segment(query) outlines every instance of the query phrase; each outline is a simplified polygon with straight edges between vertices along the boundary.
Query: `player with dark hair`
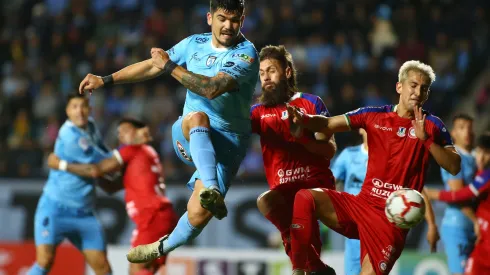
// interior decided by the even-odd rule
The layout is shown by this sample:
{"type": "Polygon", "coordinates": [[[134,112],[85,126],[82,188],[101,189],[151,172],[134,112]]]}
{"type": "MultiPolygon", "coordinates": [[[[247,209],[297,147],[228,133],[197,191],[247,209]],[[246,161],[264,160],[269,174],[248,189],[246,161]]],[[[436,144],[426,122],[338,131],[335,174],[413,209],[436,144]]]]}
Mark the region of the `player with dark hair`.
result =
{"type": "MultiPolygon", "coordinates": [[[[400,68],[396,90],[400,97],[398,104],[379,107],[364,107],[342,115],[327,118],[323,116],[313,116],[303,113],[298,109],[291,106],[287,109],[294,118],[293,122],[311,131],[321,132],[327,135],[352,129],[362,128],[367,132],[369,149],[367,174],[360,193],[356,196],[328,189],[318,189],[302,190],[297,193],[295,199],[291,232],[294,274],[303,274],[307,264],[307,250],[311,241],[312,230],[311,223],[319,218],[325,225],[349,238],[360,239],[361,247],[361,274],[388,274],[404,248],[405,240],[409,230],[400,228],[389,222],[385,214],[386,200],[391,193],[401,188],[409,188],[422,191],[428,166],[429,156],[432,155],[438,164],[455,176],[460,170],[461,158],[454,148],[449,133],[441,120],[420,108],[428,98],[430,86],[435,79],[435,75],[431,67],[418,61],[407,61],[400,68]]],[[[430,220],[428,238],[434,250],[438,235],[430,202],[424,197],[427,201],[426,219],[430,220]]]]}
{"type": "MultiPolygon", "coordinates": [[[[146,123],[130,118],[124,118],[119,122],[118,131],[118,137],[121,147],[113,152],[113,156],[105,159],[96,164],[81,164],[67,163],[67,171],[85,177],[93,177],[97,178],[124,169],[123,180],[123,186],[119,186],[125,190],[126,209],[129,217],[136,223],[131,242],[131,247],[156,241],[163,235],[169,234],[174,228],[177,222],[177,217],[170,202],[165,196],[165,186],[163,172],[158,155],[152,147],[141,143],[150,139],[143,136],[146,123]]],[[[130,263],[130,275],[145,275],[154,274],[160,266],[165,264],[167,256],[162,256],[154,261],[144,264],[130,263]]],[[[53,153],[49,158],[49,167],[59,167],[60,160],[53,153]]],[[[106,190],[110,188],[111,193],[116,191],[117,184],[112,182],[112,186],[105,184],[101,187],[106,190]]]]}
{"type": "Polygon", "coordinates": [[[80,92],[89,91],[114,84],[132,83],[146,80],[162,75],[172,76],[188,89],[182,117],[175,122],[172,128],[173,143],[176,153],[184,163],[197,168],[197,172],[190,179],[188,186],[193,192],[188,202],[187,211],[180,219],[174,231],[157,242],[132,248],[128,254],[128,261],[133,262],[148,262],[169,252],[197,237],[213,216],[219,219],[224,218],[227,214],[224,198],[236,174],[249,146],[251,132],[249,110],[258,76],[257,52],[252,43],[246,39],[240,31],[244,21],[244,0],[210,0],[210,10],[207,14],[207,22],[211,27],[211,33],[198,34],[189,36],[167,51],[156,48],[151,49],[152,58],[129,66],[109,76],[101,77],[90,74],[80,83],[80,92]]]}
{"type": "Polygon", "coordinates": [[[466,275],[476,275],[489,274],[490,268],[489,256],[490,254],[490,167],[490,133],[486,133],[478,138],[477,145],[475,152],[476,161],[478,172],[473,182],[463,188],[456,191],[441,191],[433,189],[424,188],[429,198],[450,203],[458,203],[470,201],[476,198],[480,199],[476,214],[477,219],[474,223],[474,230],[477,236],[476,244],[473,251],[467,261],[464,273],[466,275]]]}
{"type": "MultiPolygon", "coordinates": [[[[104,232],[95,215],[95,193],[94,180],[90,178],[83,178],[67,171],[65,162],[54,168],[59,170],[50,170],[48,178],[36,210],[34,223],[35,227],[34,233],[36,248],[36,262],[26,274],[33,275],[48,274],[54,262],[57,246],[66,238],[83,253],[87,262],[97,275],[104,275],[111,274],[111,269],[107,258],[104,232]]],[[[90,116],[90,109],[88,100],[84,95],[72,94],[67,98],[66,109],[67,119],[60,129],[55,145],[54,152],[62,158],[70,162],[87,163],[95,163],[110,156],[110,152],[105,146],[94,121],[90,116]]]]}
{"type": "MultiPolygon", "coordinates": [[[[473,225],[477,218],[472,207],[467,205],[451,204],[446,208],[441,227],[441,235],[447,257],[447,260],[450,272],[454,275],[459,275],[463,274],[466,262],[473,248],[473,242],[474,236],[473,225]]],[[[469,116],[465,114],[458,114],[453,119],[450,133],[456,149],[461,157],[461,171],[454,176],[441,167],[441,176],[447,190],[451,190],[455,191],[462,188],[472,182],[476,171],[476,165],[475,160],[471,153],[474,139],[473,124],[473,119],[469,116]]]]}
{"type": "MultiPolygon", "coordinates": [[[[265,170],[270,190],[260,195],[256,203],[260,211],[280,232],[286,252],[291,257],[290,228],[295,194],[301,189],[322,187],[331,189],[335,188],[333,176],[329,168],[330,160],[334,155],[336,150],[336,145],[333,137],[308,131],[298,140],[290,134],[291,126],[286,106],[291,105],[302,109],[305,113],[324,116],[330,116],[321,98],[310,94],[298,92],[296,85],[296,72],[291,54],[282,46],[267,46],[262,49],[259,55],[260,65],[259,69],[262,91],[257,104],[251,107],[252,132],[259,134],[261,142],[265,170]]],[[[334,270],[320,261],[321,243],[318,223],[314,220],[312,240],[307,252],[309,257],[308,270],[313,274],[335,274],[334,270]]]]}

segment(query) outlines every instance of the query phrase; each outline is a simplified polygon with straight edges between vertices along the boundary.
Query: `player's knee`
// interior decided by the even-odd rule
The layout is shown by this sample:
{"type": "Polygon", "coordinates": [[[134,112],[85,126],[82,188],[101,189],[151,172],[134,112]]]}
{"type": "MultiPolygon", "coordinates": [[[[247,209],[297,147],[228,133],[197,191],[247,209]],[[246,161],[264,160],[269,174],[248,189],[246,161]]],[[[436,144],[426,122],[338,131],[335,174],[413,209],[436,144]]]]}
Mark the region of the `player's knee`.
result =
{"type": "Polygon", "coordinates": [[[315,203],[315,201],[312,193],[313,192],[308,189],[302,189],[298,191],[295,196],[295,200],[294,203],[310,204],[314,205],[315,203]]]}
{"type": "Polygon", "coordinates": [[[211,219],[213,217],[211,212],[201,207],[194,207],[192,208],[188,207],[188,216],[189,222],[192,226],[200,228],[204,227],[211,219]]]}
{"type": "Polygon", "coordinates": [[[38,253],[37,259],[36,261],[38,265],[42,268],[49,271],[54,261],[54,253],[48,252],[45,253],[38,253]]]}
{"type": "Polygon", "coordinates": [[[210,126],[210,122],[209,118],[207,114],[203,112],[194,112],[187,115],[186,119],[188,125],[188,128],[191,129],[195,127],[204,127],[209,128],[210,126]]]}
{"type": "Polygon", "coordinates": [[[99,257],[92,257],[89,262],[91,267],[96,275],[104,275],[109,274],[111,273],[111,269],[110,265],[106,256],[101,256],[99,257]]]}
{"type": "Polygon", "coordinates": [[[273,198],[272,197],[271,192],[270,190],[261,194],[257,199],[257,206],[259,210],[264,216],[269,212],[270,212],[273,198]]]}

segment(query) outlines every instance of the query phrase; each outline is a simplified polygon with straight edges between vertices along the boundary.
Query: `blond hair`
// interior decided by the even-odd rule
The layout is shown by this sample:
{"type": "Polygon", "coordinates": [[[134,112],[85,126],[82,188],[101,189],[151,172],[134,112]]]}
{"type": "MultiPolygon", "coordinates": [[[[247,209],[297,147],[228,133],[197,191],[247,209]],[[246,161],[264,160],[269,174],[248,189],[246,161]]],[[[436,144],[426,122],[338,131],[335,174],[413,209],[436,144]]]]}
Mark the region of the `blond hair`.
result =
{"type": "Polygon", "coordinates": [[[410,71],[415,71],[420,72],[426,75],[430,80],[430,84],[431,84],[435,81],[436,77],[435,73],[432,67],[417,60],[409,60],[411,61],[407,61],[400,67],[398,77],[398,81],[401,82],[405,81],[407,78],[409,70],[410,71]]]}

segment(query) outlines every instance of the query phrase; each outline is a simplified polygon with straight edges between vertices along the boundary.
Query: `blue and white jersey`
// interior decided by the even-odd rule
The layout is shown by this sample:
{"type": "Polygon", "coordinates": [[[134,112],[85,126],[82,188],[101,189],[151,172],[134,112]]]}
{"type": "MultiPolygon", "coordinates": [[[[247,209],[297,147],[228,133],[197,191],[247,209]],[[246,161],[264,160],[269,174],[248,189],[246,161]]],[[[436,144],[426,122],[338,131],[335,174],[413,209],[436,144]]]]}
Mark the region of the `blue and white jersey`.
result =
{"type": "MultiPolygon", "coordinates": [[[[111,154],[104,144],[100,134],[95,125],[94,120],[90,118],[86,129],[82,129],[74,125],[71,121],[67,120],[60,129],[55,145],[54,153],[61,159],[71,163],[79,163],[83,164],[96,163],[111,156],[111,154]]],[[[44,195],[57,202],[68,207],[90,209],[94,207],[95,199],[95,183],[94,179],[84,178],[65,171],[55,170],[50,170],[47,182],[44,188],[44,195]]]]}
{"type": "MultiPolygon", "coordinates": [[[[464,150],[456,146],[455,145],[456,151],[460,154],[461,158],[461,170],[455,177],[441,167],[441,176],[445,186],[446,191],[450,189],[448,183],[449,180],[458,179],[462,179],[465,185],[472,183],[477,169],[475,160],[471,153],[464,150]]],[[[445,225],[459,227],[463,228],[464,227],[473,228],[473,224],[461,211],[459,205],[452,205],[448,204],[441,224],[445,225]]]]}
{"type": "Polygon", "coordinates": [[[258,54],[253,44],[243,37],[235,47],[225,48],[217,48],[212,45],[212,33],[205,33],[190,36],[186,38],[167,51],[171,60],[179,65],[186,66],[188,71],[209,77],[212,77],[221,72],[228,74],[238,82],[239,88],[235,90],[227,92],[212,100],[203,97],[189,90],[187,92],[183,113],[183,116],[193,111],[200,111],[204,112],[210,117],[211,127],[221,130],[241,134],[250,134],[251,130],[250,115],[250,107],[254,90],[258,80],[258,75],[259,65],[258,54]]]}
{"type": "Polygon", "coordinates": [[[351,193],[349,194],[357,195],[360,191],[366,175],[367,170],[368,154],[367,150],[364,147],[362,143],[361,145],[350,147],[345,148],[340,154],[334,162],[331,169],[336,179],[344,182],[344,192],[351,193]]]}

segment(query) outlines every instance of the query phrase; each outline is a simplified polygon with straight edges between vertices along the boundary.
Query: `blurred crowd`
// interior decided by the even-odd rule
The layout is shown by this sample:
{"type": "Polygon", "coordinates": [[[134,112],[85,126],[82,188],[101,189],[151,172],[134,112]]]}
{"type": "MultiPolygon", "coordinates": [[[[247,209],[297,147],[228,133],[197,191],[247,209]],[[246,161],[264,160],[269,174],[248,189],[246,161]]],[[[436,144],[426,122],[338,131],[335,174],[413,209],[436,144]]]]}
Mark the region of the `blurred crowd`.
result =
{"type": "MultiPolygon", "coordinates": [[[[489,25],[489,1],[483,0],[453,1],[449,0],[389,1],[360,0],[352,1],[314,0],[247,0],[246,18],[242,31],[258,50],[268,44],[285,44],[292,53],[299,71],[300,90],[321,96],[332,114],[338,114],[363,106],[395,103],[397,99],[395,86],[399,65],[407,60],[416,59],[426,62],[435,69],[437,76],[426,108],[444,118],[463,96],[476,73],[474,69],[487,51],[490,34],[489,25]]],[[[205,19],[210,3],[206,0],[169,1],[147,0],[3,0],[1,5],[0,36],[0,176],[17,177],[39,177],[46,174],[45,161],[46,153],[52,151],[59,128],[65,120],[64,107],[66,96],[77,91],[80,80],[89,72],[99,75],[107,75],[129,64],[148,58],[152,47],[169,48],[190,34],[210,31],[205,19]]],[[[190,170],[182,165],[173,152],[170,136],[171,125],[181,112],[186,90],[173,79],[161,77],[141,84],[116,86],[111,89],[97,91],[90,97],[93,115],[110,147],[117,146],[115,131],[117,119],[126,116],[143,119],[150,124],[155,138],[154,145],[161,155],[167,176],[172,179],[187,177],[190,170]]],[[[240,177],[262,177],[263,172],[260,145],[256,139],[242,166],[240,177]]],[[[336,139],[340,148],[356,142],[355,136],[336,139]]],[[[477,101],[488,101],[488,92],[484,92],[477,101]]],[[[256,94],[260,94],[260,85],[257,85],[256,94]]]]}

